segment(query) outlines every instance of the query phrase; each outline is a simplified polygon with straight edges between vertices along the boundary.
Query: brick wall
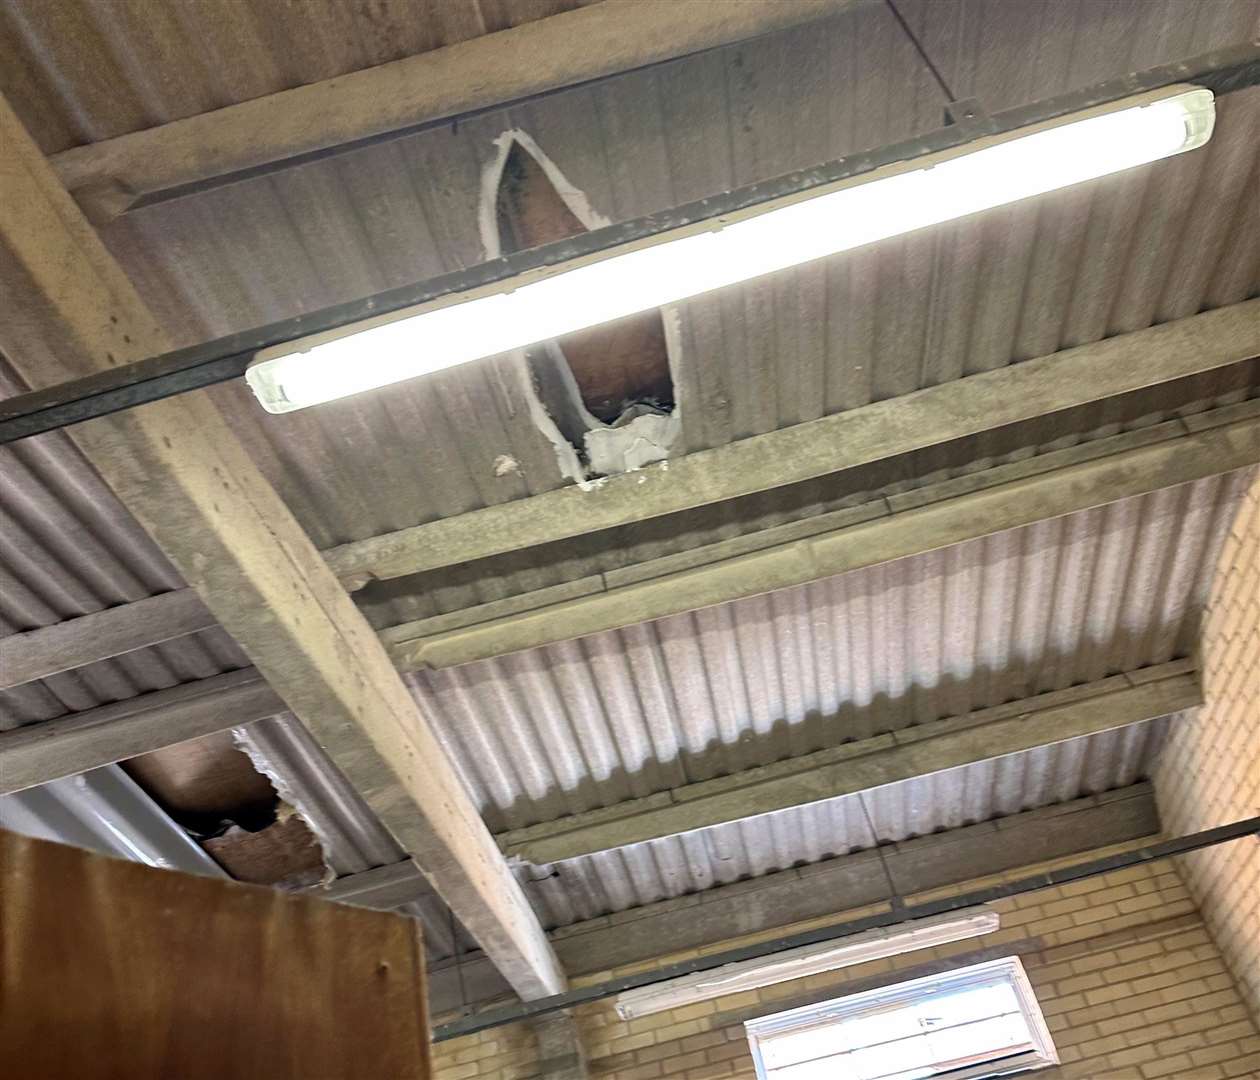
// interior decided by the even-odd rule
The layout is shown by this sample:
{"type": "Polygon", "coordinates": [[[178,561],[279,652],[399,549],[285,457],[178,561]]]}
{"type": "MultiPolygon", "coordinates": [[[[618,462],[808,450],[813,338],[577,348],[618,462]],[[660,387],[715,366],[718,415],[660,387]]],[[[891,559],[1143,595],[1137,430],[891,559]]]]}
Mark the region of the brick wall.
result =
{"type": "MultiPolygon", "coordinates": [[[[1260,814],[1260,475],[1256,475],[1223,547],[1204,619],[1200,648],[1206,705],[1180,724],[1161,756],[1155,779],[1156,794],[1166,832],[1179,835],[1260,814]]],[[[1253,1016],[1260,1023],[1260,843],[1253,837],[1179,859],[1179,867],[1199,903],[1206,923],[1240,984],[1253,1016]]]]}
{"type": "MultiPolygon", "coordinates": [[[[731,1078],[750,1080],[754,1074],[742,1023],[745,1019],[921,975],[948,958],[962,964],[1012,954],[1021,955],[1064,1063],[1059,1068],[1035,1074],[1048,1080],[1174,1077],[1183,1080],[1260,1076],[1260,1036],[1183,880],[1168,860],[998,902],[1003,927],[992,935],[734,995],[629,1022],[619,1020],[609,1000],[575,1010],[594,1078],[624,1080],[731,1078]]],[[[534,1038],[526,1025],[514,1025],[437,1045],[435,1063],[438,1080],[520,1080],[539,1075],[534,1038]]],[[[968,891],[1001,878],[977,880],[912,899],[968,891]]],[[[638,965],[578,980],[592,983],[650,965],[638,965]]],[[[716,946],[715,951],[758,940],[755,936],[716,946]]],[[[661,962],[697,955],[691,952],[663,958],[661,962]]],[[[1071,858],[1043,864],[1043,868],[1075,861],[1071,858]]]]}

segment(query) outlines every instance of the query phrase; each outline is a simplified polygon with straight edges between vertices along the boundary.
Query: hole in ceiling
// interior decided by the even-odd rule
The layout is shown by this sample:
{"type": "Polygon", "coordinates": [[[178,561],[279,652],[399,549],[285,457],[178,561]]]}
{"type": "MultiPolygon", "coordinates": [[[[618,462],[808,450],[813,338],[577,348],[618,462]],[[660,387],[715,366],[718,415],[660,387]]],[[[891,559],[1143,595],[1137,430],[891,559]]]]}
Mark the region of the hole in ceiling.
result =
{"type": "MultiPolygon", "coordinates": [[[[525,354],[534,391],[561,436],[576,453],[588,477],[628,471],[666,458],[680,430],[671,367],[671,346],[662,312],[655,309],[572,334],[529,350],[525,354]]],[[[499,141],[501,164],[493,191],[493,234],[484,238],[490,255],[513,253],[566,239],[605,223],[524,132],[506,132],[499,141]]]]}
{"type": "Polygon", "coordinates": [[[236,747],[231,732],[222,732],[144,754],[121,764],[132,779],[232,877],[240,881],[294,888],[318,882],[325,872],[320,845],[305,821],[281,800],[269,779],[257,771],[247,755],[236,747]]]}

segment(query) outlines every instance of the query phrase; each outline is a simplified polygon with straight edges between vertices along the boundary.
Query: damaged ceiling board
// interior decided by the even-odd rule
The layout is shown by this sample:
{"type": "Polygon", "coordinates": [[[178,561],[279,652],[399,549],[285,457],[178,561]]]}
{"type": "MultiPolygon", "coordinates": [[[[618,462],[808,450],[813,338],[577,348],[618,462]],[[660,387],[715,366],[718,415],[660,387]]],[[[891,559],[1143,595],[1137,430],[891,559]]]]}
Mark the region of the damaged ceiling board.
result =
{"type": "MultiPolygon", "coordinates": [[[[591,479],[633,471],[666,458],[681,441],[682,423],[673,388],[672,369],[679,360],[680,337],[675,309],[652,310],[508,354],[521,373],[522,387],[538,430],[553,445],[562,475],[591,491],[591,479]]],[[[611,224],[526,131],[513,127],[492,140],[496,151],[482,170],[477,220],[483,259],[487,261],[611,224]]]]}
{"type": "MultiPolygon", "coordinates": [[[[368,625],[206,395],[197,393],[84,425],[75,430],[76,442],[293,712],[307,724],[522,996],[543,996],[563,990],[566,981],[540,927],[438,742],[368,625]]],[[[0,139],[7,149],[0,166],[7,197],[0,205],[0,260],[6,293],[25,318],[0,326],[0,346],[30,385],[38,388],[168,350],[171,343],[6,103],[0,107],[0,139]]]]}

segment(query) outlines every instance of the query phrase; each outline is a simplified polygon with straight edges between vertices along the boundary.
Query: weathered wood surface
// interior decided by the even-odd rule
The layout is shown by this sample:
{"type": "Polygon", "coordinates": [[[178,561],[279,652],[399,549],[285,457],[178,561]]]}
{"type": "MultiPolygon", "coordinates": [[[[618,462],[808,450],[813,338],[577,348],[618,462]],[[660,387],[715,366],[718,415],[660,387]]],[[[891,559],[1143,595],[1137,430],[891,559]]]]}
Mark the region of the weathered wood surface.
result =
{"type": "MultiPolygon", "coordinates": [[[[288,707],[305,725],[425,872],[436,890],[524,997],[542,996],[562,991],[566,982],[536,917],[505,863],[439,741],[371,629],[310,540],[204,393],[194,393],[76,426],[70,435],[288,707]]],[[[0,321],[0,348],[29,385],[38,389],[167,351],[172,343],[5,101],[0,104],[0,284],[6,317],[0,321]]]]}
{"type": "Polygon", "coordinates": [[[52,160],[65,185],[80,194],[101,219],[125,210],[138,196],[190,184],[451,117],[788,28],[845,11],[869,0],[609,0],[416,55],[59,153],[52,160]]]}
{"type": "Polygon", "coordinates": [[[226,1077],[302,1080],[375,1077],[426,1080],[431,1074],[423,953],[418,921],[216,879],[146,867],[0,831],[0,1074],[43,1080],[222,1080],[226,1077]]]}

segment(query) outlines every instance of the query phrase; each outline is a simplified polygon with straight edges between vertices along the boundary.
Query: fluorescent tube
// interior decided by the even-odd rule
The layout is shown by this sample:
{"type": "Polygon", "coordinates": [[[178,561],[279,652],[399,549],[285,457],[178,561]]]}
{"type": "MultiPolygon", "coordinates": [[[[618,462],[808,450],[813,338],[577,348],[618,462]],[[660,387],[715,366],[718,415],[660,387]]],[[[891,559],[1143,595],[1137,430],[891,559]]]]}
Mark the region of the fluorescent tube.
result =
{"type": "Polygon", "coordinates": [[[1199,147],[1211,137],[1215,113],[1211,90],[1177,85],[1002,135],[985,137],[958,148],[890,166],[595,255],[260,352],[245,376],[267,412],[288,412],[529,345],[863,245],[1116,172],[1199,147]]]}
{"type": "Polygon", "coordinates": [[[954,913],[917,920],[897,927],[880,928],[835,940],[785,951],[769,957],[731,964],[723,967],[624,992],[615,999],[616,1010],[623,1019],[631,1019],[701,1001],[878,959],[991,933],[999,929],[999,912],[989,907],[977,907],[954,913]]]}

